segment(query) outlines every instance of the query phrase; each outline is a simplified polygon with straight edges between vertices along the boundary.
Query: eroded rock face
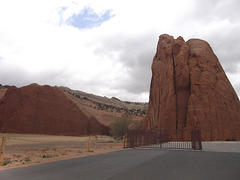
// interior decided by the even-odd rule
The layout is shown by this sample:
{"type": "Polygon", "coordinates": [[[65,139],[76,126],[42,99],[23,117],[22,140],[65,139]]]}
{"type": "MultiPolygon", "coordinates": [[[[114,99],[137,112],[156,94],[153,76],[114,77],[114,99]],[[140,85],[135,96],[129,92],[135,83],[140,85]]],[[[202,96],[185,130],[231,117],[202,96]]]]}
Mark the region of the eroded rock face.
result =
{"type": "Polygon", "coordinates": [[[199,39],[191,39],[185,43],[182,37],[175,39],[170,35],[160,35],[156,54],[154,57],[152,67],[152,78],[150,92],[149,106],[147,116],[144,122],[145,129],[171,129],[182,130],[201,129],[203,140],[240,140],[240,105],[238,97],[227,77],[216,56],[207,42],[199,39]]]}
{"type": "Polygon", "coordinates": [[[88,117],[70,100],[66,96],[61,90],[56,87],[44,86],[40,86],[36,84],[32,84],[21,88],[9,87],[5,95],[0,101],[0,132],[17,133],[29,133],[50,134],[73,135],[103,134],[108,134],[108,128],[99,123],[94,117],[88,117]]]}

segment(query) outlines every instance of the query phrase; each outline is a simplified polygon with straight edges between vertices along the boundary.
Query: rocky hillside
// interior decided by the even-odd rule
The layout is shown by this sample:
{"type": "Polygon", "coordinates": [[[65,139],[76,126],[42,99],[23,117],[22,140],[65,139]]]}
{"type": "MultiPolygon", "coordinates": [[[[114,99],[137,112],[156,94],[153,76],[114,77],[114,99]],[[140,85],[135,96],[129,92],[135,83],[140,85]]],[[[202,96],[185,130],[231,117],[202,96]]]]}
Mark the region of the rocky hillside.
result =
{"type": "Polygon", "coordinates": [[[110,98],[98,96],[93,94],[89,94],[81,91],[76,90],[72,90],[68,88],[64,87],[58,87],[63,91],[64,91],[66,96],[80,108],[88,117],[93,116],[101,123],[109,127],[116,117],[120,117],[122,114],[127,113],[131,114],[133,120],[140,121],[142,122],[143,119],[146,115],[148,104],[146,103],[140,103],[128,102],[122,101],[116,98],[110,98]]]}
{"type": "Polygon", "coordinates": [[[12,86],[0,86],[0,132],[25,133],[52,134],[75,135],[102,134],[109,134],[109,125],[113,122],[116,117],[120,117],[124,113],[132,114],[133,120],[140,121],[145,117],[147,107],[147,103],[138,103],[124,102],[116,98],[112,98],[102,97],[63,87],[40,86],[36,84],[32,84],[27,86],[19,88],[12,86]]]}
{"type": "Polygon", "coordinates": [[[71,101],[66,97],[63,91],[56,87],[44,86],[40,86],[36,84],[31,84],[31,85],[19,88],[13,86],[8,88],[4,96],[0,100],[0,132],[27,133],[50,134],[75,135],[100,134],[108,134],[108,128],[97,121],[97,119],[92,116],[88,117],[71,101]]]}
{"type": "Polygon", "coordinates": [[[148,104],[149,103],[130,102],[126,101],[122,101],[115,97],[110,98],[99,96],[93,94],[89,94],[81,91],[76,90],[72,90],[66,87],[62,87],[61,85],[60,89],[72,96],[81,101],[85,101],[91,108],[99,110],[104,110],[114,112],[122,113],[126,113],[137,116],[142,116],[146,115],[148,104]]]}

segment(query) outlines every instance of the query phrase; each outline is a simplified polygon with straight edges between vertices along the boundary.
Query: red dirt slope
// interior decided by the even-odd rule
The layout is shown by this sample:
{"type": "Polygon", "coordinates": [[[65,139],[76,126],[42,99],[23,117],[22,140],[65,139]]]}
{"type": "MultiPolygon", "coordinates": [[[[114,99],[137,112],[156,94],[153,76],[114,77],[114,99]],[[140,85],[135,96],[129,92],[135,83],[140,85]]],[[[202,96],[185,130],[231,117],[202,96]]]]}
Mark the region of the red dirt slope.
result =
{"type": "Polygon", "coordinates": [[[36,84],[32,84],[21,88],[9,87],[5,95],[0,101],[0,132],[23,133],[51,134],[72,135],[104,134],[108,134],[108,127],[101,124],[93,117],[88,117],[68,98],[66,96],[63,91],[56,87],[44,86],[40,86],[36,84]]]}

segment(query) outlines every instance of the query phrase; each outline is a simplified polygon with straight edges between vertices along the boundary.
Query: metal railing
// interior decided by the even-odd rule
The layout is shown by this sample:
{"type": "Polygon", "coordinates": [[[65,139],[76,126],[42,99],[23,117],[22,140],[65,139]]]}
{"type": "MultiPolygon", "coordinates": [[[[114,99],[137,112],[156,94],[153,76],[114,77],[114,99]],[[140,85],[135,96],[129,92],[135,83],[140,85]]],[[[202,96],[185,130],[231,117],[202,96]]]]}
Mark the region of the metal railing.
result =
{"type": "Polygon", "coordinates": [[[134,148],[138,147],[147,148],[156,148],[177,149],[188,149],[201,150],[202,148],[201,138],[201,134],[200,130],[131,130],[133,131],[129,131],[125,137],[125,142],[124,147],[127,148],[134,148]]]}

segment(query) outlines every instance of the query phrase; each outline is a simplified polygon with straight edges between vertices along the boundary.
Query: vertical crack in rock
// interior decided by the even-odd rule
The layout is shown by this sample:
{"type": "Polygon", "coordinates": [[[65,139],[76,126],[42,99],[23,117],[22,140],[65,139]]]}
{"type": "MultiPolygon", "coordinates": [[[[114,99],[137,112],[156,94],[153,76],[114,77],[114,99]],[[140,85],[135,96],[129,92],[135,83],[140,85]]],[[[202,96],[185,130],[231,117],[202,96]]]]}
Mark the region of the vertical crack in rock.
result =
{"type": "Polygon", "coordinates": [[[188,90],[189,94],[187,102],[186,116],[185,119],[185,126],[186,128],[188,123],[189,124],[193,121],[189,120],[191,122],[187,122],[188,117],[187,119],[188,116],[189,106],[188,107],[191,93],[191,85],[192,87],[191,78],[191,73],[190,75],[189,64],[190,54],[189,52],[188,59],[188,65],[187,63],[188,67],[189,74],[188,79],[189,85],[188,90]]]}
{"type": "Polygon", "coordinates": [[[175,103],[176,107],[176,131],[178,128],[178,96],[177,98],[178,94],[176,88],[176,77],[175,62],[173,49],[172,47],[172,53],[173,67],[173,78],[174,88],[174,92],[176,100],[176,105],[175,103]]]}
{"type": "Polygon", "coordinates": [[[174,76],[175,81],[176,103],[176,129],[181,130],[186,126],[187,109],[188,101],[190,95],[189,78],[189,48],[188,46],[182,37],[178,37],[174,42],[172,54],[174,61],[174,67],[175,74],[174,72],[175,78],[174,76]]]}

